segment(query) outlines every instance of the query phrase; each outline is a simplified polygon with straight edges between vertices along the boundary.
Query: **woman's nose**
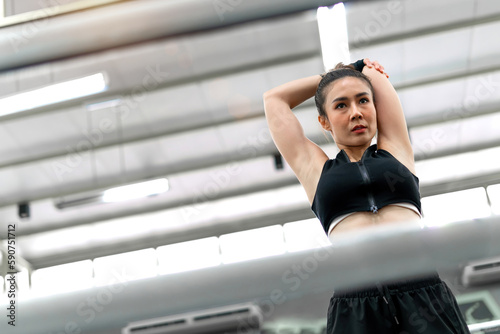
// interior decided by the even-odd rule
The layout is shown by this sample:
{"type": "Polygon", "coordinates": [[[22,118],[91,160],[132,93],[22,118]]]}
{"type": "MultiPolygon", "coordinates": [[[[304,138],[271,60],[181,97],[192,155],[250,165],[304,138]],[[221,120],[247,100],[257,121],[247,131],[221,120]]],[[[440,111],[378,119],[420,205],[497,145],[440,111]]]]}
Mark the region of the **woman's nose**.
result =
{"type": "Polygon", "coordinates": [[[353,119],[362,118],[363,116],[361,112],[360,112],[358,108],[354,107],[353,106],[351,117],[353,119]]]}

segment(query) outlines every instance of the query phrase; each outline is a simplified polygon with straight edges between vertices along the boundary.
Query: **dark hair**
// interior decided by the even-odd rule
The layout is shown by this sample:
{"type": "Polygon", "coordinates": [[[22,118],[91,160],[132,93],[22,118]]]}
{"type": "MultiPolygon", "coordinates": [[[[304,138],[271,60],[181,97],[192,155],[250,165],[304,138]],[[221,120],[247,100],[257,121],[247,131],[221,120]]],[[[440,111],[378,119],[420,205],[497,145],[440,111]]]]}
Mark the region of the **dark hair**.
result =
{"type": "Polygon", "coordinates": [[[374,99],[374,92],[373,87],[370,80],[367,76],[356,70],[354,68],[352,65],[345,65],[342,63],[338,63],[333,70],[331,70],[325,74],[323,76],[320,82],[316,91],[315,98],[315,102],[320,116],[327,117],[325,110],[323,106],[325,101],[326,96],[325,92],[325,88],[335,81],[347,77],[353,77],[358,78],[366,83],[370,89],[374,99]]]}

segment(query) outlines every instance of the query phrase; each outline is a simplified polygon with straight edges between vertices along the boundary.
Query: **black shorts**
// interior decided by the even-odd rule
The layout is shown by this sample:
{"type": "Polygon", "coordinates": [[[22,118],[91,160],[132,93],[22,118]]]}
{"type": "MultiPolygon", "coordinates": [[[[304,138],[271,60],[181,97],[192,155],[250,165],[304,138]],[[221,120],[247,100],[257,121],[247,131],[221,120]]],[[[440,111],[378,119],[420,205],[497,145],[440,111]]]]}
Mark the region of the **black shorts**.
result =
{"type": "Polygon", "coordinates": [[[408,280],[385,284],[377,284],[366,288],[354,290],[346,290],[335,292],[330,301],[327,319],[327,334],[335,334],[346,333],[350,334],[377,333],[411,334],[415,333],[436,334],[455,334],[470,333],[464,318],[460,311],[455,298],[447,285],[439,277],[437,273],[424,278],[408,280]]]}

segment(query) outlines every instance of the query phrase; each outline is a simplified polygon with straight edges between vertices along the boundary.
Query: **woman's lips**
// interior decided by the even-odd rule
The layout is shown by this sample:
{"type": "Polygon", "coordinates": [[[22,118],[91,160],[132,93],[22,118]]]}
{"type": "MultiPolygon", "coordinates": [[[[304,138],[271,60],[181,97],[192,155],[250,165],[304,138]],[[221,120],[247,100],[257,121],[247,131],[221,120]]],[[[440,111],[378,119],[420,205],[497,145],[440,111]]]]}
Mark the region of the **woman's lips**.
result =
{"type": "Polygon", "coordinates": [[[364,133],[366,131],[366,127],[362,126],[355,126],[352,131],[352,132],[359,133],[364,133]]]}

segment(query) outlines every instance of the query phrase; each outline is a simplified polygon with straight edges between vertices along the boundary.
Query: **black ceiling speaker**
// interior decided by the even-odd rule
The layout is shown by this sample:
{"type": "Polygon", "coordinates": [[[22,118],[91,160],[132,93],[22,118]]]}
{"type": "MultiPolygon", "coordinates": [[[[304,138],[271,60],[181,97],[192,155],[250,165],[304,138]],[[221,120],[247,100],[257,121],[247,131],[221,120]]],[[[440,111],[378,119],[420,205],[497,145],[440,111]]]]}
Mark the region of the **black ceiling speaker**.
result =
{"type": "Polygon", "coordinates": [[[28,202],[18,203],[18,214],[19,218],[24,219],[30,218],[30,207],[28,202]]]}

